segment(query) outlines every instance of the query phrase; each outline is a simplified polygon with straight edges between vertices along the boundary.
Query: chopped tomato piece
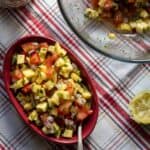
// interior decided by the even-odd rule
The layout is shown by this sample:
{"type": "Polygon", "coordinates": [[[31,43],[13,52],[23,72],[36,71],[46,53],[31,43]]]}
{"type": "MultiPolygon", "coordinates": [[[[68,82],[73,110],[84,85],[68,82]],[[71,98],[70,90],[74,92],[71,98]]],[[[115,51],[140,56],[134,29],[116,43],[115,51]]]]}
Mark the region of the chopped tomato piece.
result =
{"type": "Polygon", "coordinates": [[[92,4],[93,8],[97,8],[98,6],[98,4],[99,0],[92,0],[92,4]]]}
{"type": "Polygon", "coordinates": [[[45,61],[46,66],[51,67],[52,65],[52,56],[49,56],[45,61]]]}
{"type": "Polygon", "coordinates": [[[30,63],[34,65],[38,65],[40,62],[40,57],[38,53],[37,52],[33,53],[30,57],[30,63]]]}
{"type": "Polygon", "coordinates": [[[23,78],[23,74],[21,70],[17,69],[13,72],[12,77],[13,80],[18,80],[22,78],[23,78]]]}
{"type": "Polygon", "coordinates": [[[82,121],[87,118],[87,117],[93,113],[93,110],[92,110],[85,106],[81,107],[83,108],[80,108],[77,114],[77,119],[78,121],[82,121]]]}
{"type": "Polygon", "coordinates": [[[59,106],[58,111],[61,115],[67,115],[70,111],[69,110],[72,104],[72,102],[68,101],[65,102],[59,106]]]}
{"type": "Polygon", "coordinates": [[[35,42],[28,42],[30,43],[26,43],[22,45],[21,46],[25,53],[29,52],[29,51],[38,49],[39,48],[39,44],[35,42]]]}
{"type": "Polygon", "coordinates": [[[47,42],[44,42],[40,43],[40,48],[48,48],[48,43],[47,42]]]}
{"type": "Polygon", "coordinates": [[[136,0],[128,0],[128,3],[135,3],[136,0]]]}
{"type": "Polygon", "coordinates": [[[66,90],[71,94],[73,94],[74,90],[73,86],[70,82],[69,84],[68,82],[66,90]]]}
{"type": "Polygon", "coordinates": [[[47,69],[46,74],[48,79],[52,79],[54,74],[54,68],[51,67],[47,69]]]}
{"type": "Polygon", "coordinates": [[[52,59],[54,63],[57,59],[58,59],[59,55],[55,53],[52,55],[52,59]]]}
{"type": "Polygon", "coordinates": [[[51,67],[57,59],[59,57],[58,54],[53,54],[53,55],[48,57],[45,61],[45,63],[47,67],[51,67]]]}
{"type": "Polygon", "coordinates": [[[113,7],[113,3],[112,0],[106,0],[104,4],[104,10],[109,11],[111,11],[109,10],[113,7]]]}
{"type": "Polygon", "coordinates": [[[89,115],[93,114],[93,110],[89,110],[88,112],[88,116],[89,115]]]}
{"type": "Polygon", "coordinates": [[[29,93],[31,90],[31,84],[28,84],[26,85],[22,88],[22,90],[24,93],[29,93]]]}
{"type": "Polygon", "coordinates": [[[82,121],[88,117],[88,113],[87,113],[83,111],[79,111],[77,115],[77,121],[82,121]]]}

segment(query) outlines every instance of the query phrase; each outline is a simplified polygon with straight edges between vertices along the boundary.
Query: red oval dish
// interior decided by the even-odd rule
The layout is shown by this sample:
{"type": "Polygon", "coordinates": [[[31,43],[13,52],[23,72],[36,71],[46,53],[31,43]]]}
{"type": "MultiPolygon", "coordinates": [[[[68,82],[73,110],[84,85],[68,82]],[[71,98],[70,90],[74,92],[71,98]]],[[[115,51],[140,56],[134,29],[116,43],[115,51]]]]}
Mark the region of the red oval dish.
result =
{"type": "MultiPolygon", "coordinates": [[[[10,100],[14,106],[21,117],[30,128],[34,130],[34,131],[45,139],[49,141],[54,142],[61,144],[70,144],[77,143],[77,135],[74,135],[71,139],[59,138],[52,137],[49,135],[45,135],[38,127],[28,120],[27,116],[22,107],[18,101],[15,97],[13,93],[10,88],[10,74],[12,57],[16,50],[19,49],[21,44],[28,42],[36,42],[34,41],[41,42],[46,42],[50,44],[54,44],[56,42],[54,39],[47,37],[38,36],[34,35],[30,35],[22,38],[15,42],[8,50],[4,60],[3,72],[5,85],[7,93],[8,93],[10,100]]],[[[90,135],[90,134],[93,130],[96,124],[98,116],[98,98],[96,92],[96,90],[92,82],[92,80],[89,74],[86,70],[81,61],[67,48],[62,44],[60,44],[67,52],[72,61],[78,66],[81,71],[83,79],[86,81],[89,88],[92,93],[92,108],[94,112],[94,113],[87,118],[83,123],[83,128],[82,133],[83,139],[84,139],[90,135]]]]}

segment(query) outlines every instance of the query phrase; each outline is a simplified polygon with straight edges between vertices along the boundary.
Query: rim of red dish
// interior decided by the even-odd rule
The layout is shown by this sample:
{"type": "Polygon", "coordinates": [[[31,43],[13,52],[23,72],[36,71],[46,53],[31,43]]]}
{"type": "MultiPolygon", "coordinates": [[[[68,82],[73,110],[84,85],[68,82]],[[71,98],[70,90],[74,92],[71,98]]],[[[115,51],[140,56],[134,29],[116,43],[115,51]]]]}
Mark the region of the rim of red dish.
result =
{"type": "MultiPolygon", "coordinates": [[[[54,142],[61,144],[72,144],[77,143],[77,135],[73,136],[74,137],[70,139],[62,138],[58,138],[47,135],[44,134],[38,127],[28,120],[28,119],[25,112],[24,112],[22,107],[18,101],[15,97],[13,93],[10,89],[10,76],[11,62],[11,58],[17,47],[26,42],[36,41],[43,42],[45,41],[49,43],[49,44],[53,44],[56,42],[53,38],[36,35],[28,35],[26,36],[21,38],[12,44],[12,45],[8,50],[4,59],[3,71],[5,87],[10,99],[10,100],[16,109],[20,116],[29,127],[45,139],[49,141],[54,142]]],[[[83,139],[87,138],[91,133],[95,127],[97,121],[99,109],[98,106],[98,97],[96,91],[96,90],[92,81],[92,79],[86,70],[82,63],[76,55],[63,44],[60,42],[59,41],[60,44],[67,52],[72,61],[75,62],[81,71],[82,74],[87,82],[87,84],[91,91],[93,96],[92,99],[92,107],[94,111],[94,113],[90,116],[87,118],[86,122],[91,122],[83,126],[83,133],[82,135],[83,139]]]]}

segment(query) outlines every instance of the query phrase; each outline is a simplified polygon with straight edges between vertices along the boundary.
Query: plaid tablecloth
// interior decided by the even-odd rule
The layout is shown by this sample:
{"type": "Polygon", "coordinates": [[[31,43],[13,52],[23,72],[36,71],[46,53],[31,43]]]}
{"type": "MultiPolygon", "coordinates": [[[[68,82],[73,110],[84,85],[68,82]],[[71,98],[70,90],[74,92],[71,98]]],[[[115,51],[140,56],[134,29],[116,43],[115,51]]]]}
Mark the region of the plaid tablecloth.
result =
{"type": "MultiPolygon", "coordinates": [[[[131,98],[138,92],[145,89],[150,89],[150,66],[145,64],[129,64],[113,60],[105,57],[92,50],[83,43],[78,38],[70,29],[65,22],[58,7],[56,0],[35,0],[25,7],[15,10],[0,9],[0,69],[2,72],[3,59],[7,49],[15,40],[27,34],[37,34],[41,35],[52,36],[59,41],[61,41],[69,47],[82,61],[88,70],[93,79],[99,98],[99,106],[100,112],[96,127],[88,139],[84,141],[84,146],[85,150],[150,150],[150,128],[137,124],[132,120],[131,120],[129,115],[128,104],[131,98]]],[[[65,150],[76,149],[76,145],[67,146],[63,145],[55,145],[54,143],[50,143],[42,139],[29,128],[23,122],[10,102],[8,96],[5,91],[1,72],[0,87],[0,150],[65,150]]]]}

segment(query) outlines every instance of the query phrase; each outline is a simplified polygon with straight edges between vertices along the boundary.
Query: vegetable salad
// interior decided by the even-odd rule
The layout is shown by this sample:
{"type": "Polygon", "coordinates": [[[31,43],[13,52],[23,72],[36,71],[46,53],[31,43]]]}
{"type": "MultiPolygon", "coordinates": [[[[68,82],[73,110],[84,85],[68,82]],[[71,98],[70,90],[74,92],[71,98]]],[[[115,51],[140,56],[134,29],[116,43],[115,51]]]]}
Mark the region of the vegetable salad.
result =
{"type": "Polygon", "coordinates": [[[104,20],[109,22],[115,26],[118,30],[125,32],[134,32],[141,33],[145,32],[150,31],[150,0],[91,0],[92,6],[94,7],[90,8],[87,8],[85,12],[85,15],[92,19],[104,20]]]}
{"type": "Polygon", "coordinates": [[[11,71],[11,87],[18,101],[19,101],[27,115],[29,120],[39,127],[45,134],[49,134],[55,137],[59,137],[72,138],[72,137],[76,131],[78,123],[79,123],[88,117],[88,116],[94,112],[91,108],[91,93],[85,84],[83,80],[79,69],[76,64],[72,62],[67,53],[57,42],[53,45],[49,45],[47,42],[41,43],[34,42],[30,42],[22,45],[20,51],[13,55],[11,71]]]}

